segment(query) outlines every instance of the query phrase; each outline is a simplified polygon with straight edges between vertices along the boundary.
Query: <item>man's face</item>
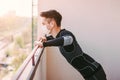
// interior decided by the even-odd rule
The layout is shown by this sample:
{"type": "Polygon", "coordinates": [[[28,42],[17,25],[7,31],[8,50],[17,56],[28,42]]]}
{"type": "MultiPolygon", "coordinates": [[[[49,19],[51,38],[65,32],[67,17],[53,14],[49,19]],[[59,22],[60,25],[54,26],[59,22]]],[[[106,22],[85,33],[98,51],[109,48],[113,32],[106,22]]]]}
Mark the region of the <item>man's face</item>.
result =
{"type": "Polygon", "coordinates": [[[42,17],[42,24],[45,29],[48,29],[46,30],[47,34],[51,34],[54,27],[54,20],[50,18],[48,18],[42,17]]]}
{"type": "Polygon", "coordinates": [[[50,19],[42,17],[42,26],[46,26],[46,27],[49,31],[51,28],[51,24],[50,26],[51,20],[50,19]]]}

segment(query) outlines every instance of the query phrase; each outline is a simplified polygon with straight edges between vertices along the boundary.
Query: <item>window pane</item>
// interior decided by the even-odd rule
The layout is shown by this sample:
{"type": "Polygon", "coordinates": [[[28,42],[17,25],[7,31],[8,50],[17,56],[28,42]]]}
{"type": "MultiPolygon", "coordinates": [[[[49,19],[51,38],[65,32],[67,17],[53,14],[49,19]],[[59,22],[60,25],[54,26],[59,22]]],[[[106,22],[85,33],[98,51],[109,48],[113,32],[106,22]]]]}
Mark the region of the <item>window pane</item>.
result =
{"type": "Polygon", "coordinates": [[[32,37],[34,41],[36,38],[36,36],[35,36],[37,32],[35,31],[37,26],[37,7],[37,0],[35,0],[35,3],[36,5],[34,5],[33,12],[32,9],[32,0],[0,0],[0,79],[2,79],[4,78],[9,80],[11,76],[12,76],[22,63],[25,59],[31,52],[32,48],[32,37]],[[32,28],[33,30],[33,37],[32,34],[32,28]],[[33,21],[33,26],[32,24],[33,21]],[[33,13],[33,17],[32,15],[33,13]]]}

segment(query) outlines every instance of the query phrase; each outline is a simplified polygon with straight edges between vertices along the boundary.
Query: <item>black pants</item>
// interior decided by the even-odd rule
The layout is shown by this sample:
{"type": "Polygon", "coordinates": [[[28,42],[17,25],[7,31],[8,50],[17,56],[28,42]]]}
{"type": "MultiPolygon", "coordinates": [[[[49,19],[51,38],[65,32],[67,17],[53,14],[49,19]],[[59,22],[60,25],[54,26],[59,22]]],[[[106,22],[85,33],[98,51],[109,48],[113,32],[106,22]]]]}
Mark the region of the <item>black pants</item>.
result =
{"type": "Polygon", "coordinates": [[[102,67],[97,71],[97,72],[88,78],[85,78],[85,80],[107,80],[106,77],[106,75],[102,67]]]}

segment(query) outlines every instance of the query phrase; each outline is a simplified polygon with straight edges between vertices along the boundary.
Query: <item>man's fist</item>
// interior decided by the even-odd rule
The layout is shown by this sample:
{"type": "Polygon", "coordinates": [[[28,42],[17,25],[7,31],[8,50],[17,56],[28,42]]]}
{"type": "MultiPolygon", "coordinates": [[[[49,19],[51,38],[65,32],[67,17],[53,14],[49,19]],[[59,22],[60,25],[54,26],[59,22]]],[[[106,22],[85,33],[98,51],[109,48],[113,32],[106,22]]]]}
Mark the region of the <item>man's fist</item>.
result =
{"type": "Polygon", "coordinates": [[[46,37],[40,37],[39,41],[43,42],[47,41],[46,37]]]}
{"type": "Polygon", "coordinates": [[[43,48],[43,42],[39,41],[35,41],[34,44],[34,45],[39,47],[42,48],[43,48]]]}

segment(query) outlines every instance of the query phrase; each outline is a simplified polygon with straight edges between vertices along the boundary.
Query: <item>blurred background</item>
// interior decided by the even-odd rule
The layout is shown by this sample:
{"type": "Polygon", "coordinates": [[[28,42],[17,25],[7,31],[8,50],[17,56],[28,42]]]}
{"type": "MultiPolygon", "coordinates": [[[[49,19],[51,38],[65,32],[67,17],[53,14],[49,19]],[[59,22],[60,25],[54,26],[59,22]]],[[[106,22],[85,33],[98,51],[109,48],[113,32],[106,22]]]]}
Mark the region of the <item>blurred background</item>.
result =
{"type": "Polygon", "coordinates": [[[6,80],[10,79],[10,78],[17,70],[22,63],[30,53],[32,50],[33,44],[33,40],[36,39],[36,33],[38,32],[35,32],[37,21],[37,7],[36,3],[38,3],[34,0],[34,2],[31,0],[0,0],[0,79],[6,80]]]}

